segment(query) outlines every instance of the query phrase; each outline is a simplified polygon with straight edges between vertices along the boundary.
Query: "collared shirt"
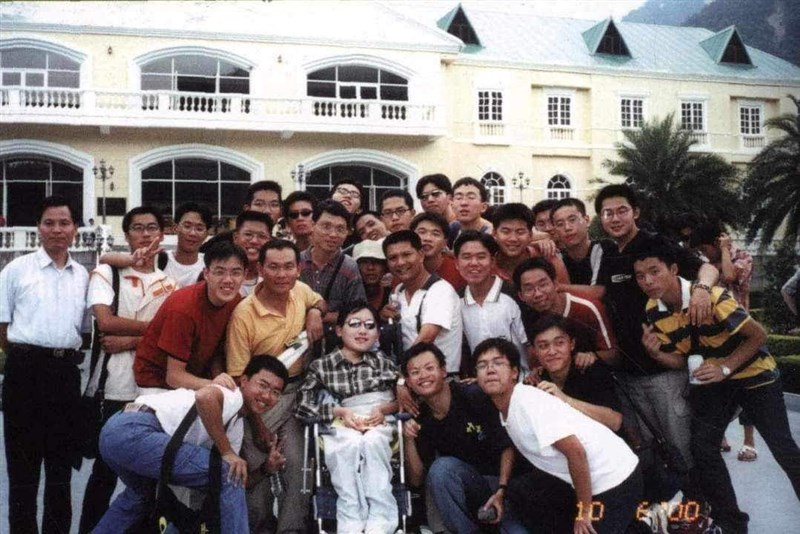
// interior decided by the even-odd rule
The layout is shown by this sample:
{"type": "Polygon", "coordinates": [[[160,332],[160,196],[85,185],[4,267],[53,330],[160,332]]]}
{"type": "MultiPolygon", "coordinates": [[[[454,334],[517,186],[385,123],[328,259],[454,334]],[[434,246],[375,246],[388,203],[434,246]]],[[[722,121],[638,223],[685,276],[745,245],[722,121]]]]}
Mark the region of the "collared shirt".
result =
{"type": "Polygon", "coordinates": [[[323,267],[318,268],[312,259],[311,252],[313,247],[301,252],[300,269],[300,279],[314,290],[325,298],[329,312],[338,312],[348,303],[360,300],[367,300],[358,266],[351,256],[344,255],[340,249],[323,267]],[[342,263],[334,279],[334,274],[341,258],[342,263]],[[330,293],[325,296],[325,291],[330,283],[330,293]]]}
{"type": "MultiPolygon", "coordinates": [[[[176,288],[176,283],[163,272],[159,270],[148,273],[139,272],[131,268],[120,269],[119,299],[116,316],[133,320],[147,322],[153,318],[164,301],[176,288]]],[[[134,376],[133,367],[136,349],[116,353],[107,361],[108,376],[105,386],[105,398],[110,400],[127,401],[135,399],[138,394],[138,389],[134,376]]],[[[114,298],[111,267],[107,265],[100,265],[91,274],[86,307],[90,309],[95,305],[111,306],[114,298]]],[[[98,386],[103,358],[101,356],[92,372],[87,390],[87,395],[93,395],[98,386]]]]}
{"type": "MultiPolygon", "coordinates": [[[[252,356],[264,354],[277,357],[287,348],[287,343],[295,339],[304,328],[307,311],[321,300],[321,296],[304,283],[297,281],[291,290],[284,315],[268,308],[257,298],[261,286],[257,286],[252,294],[239,303],[231,316],[227,329],[226,349],[227,371],[229,375],[236,377],[241,375],[252,356]]],[[[306,359],[301,358],[289,369],[290,377],[298,376],[302,371],[306,359]]]]}
{"type": "MultiPolygon", "coordinates": [[[[692,347],[691,330],[688,311],[691,294],[691,282],[679,277],[681,288],[681,310],[671,310],[663,300],[648,299],[646,310],[647,322],[653,325],[656,333],[662,343],[661,350],[667,353],[678,353],[685,356],[698,352],[707,360],[718,363],[726,357],[742,343],[743,339],[739,332],[743,325],[752,320],[748,313],[733,299],[728,291],[718,286],[713,287],[710,294],[712,309],[712,315],[710,320],[696,327],[698,347],[692,347]]],[[[734,374],[730,377],[735,380],[752,379],[745,384],[763,384],[762,373],[772,371],[776,368],[776,363],[766,347],[762,345],[749,360],[737,369],[733,369],[734,374]]]]}
{"type": "Polygon", "coordinates": [[[88,284],[88,271],[69,256],[64,268],[59,270],[50,256],[41,248],[36,252],[14,259],[0,274],[0,323],[9,323],[7,337],[9,342],[52,348],[79,349],[82,343],[81,333],[91,331],[86,310],[86,295],[88,284]]]}
{"type": "Polygon", "coordinates": [[[306,377],[298,395],[297,414],[302,417],[319,416],[326,422],[332,422],[334,403],[318,403],[318,393],[323,390],[330,393],[338,400],[363,394],[384,391],[393,391],[399,371],[395,364],[379,351],[363,353],[361,362],[355,364],[347,360],[339,348],[327,355],[311,362],[307,371],[306,377]]]}
{"type": "Polygon", "coordinates": [[[495,276],[493,284],[483,303],[479,305],[474,298],[469,287],[465,288],[462,300],[462,314],[464,330],[470,349],[474,350],[477,345],[485,339],[499,337],[513,342],[519,351],[522,358],[521,364],[524,369],[528,370],[525,345],[529,342],[522,322],[520,309],[513,297],[513,288],[504,282],[499,276],[495,276]]]}

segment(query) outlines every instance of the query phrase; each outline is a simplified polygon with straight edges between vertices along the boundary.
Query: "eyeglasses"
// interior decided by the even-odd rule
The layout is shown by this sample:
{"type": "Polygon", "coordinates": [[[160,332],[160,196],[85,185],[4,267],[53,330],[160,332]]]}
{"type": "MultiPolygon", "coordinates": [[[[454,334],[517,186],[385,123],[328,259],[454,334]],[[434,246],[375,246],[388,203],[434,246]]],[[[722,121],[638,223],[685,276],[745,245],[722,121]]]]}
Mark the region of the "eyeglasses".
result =
{"type": "Polygon", "coordinates": [[[303,217],[309,217],[313,214],[313,210],[309,209],[304,209],[296,211],[291,211],[288,213],[288,217],[294,220],[303,217]]]}
{"type": "Polygon", "coordinates": [[[280,397],[282,394],[282,390],[277,388],[273,387],[264,380],[260,380],[255,384],[260,392],[269,395],[273,397],[280,397]]]}
{"type": "Polygon", "coordinates": [[[147,232],[152,233],[159,232],[161,229],[159,225],[154,223],[145,225],[143,224],[135,224],[130,226],[129,229],[130,232],[141,233],[147,232]]]}
{"type": "Polygon", "coordinates": [[[401,217],[407,213],[410,209],[406,207],[401,207],[393,210],[383,210],[381,213],[382,217],[389,219],[393,218],[394,216],[401,217]]]}
{"type": "Polygon", "coordinates": [[[608,208],[601,211],[601,217],[604,219],[610,219],[615,216],[618,218],[625,218],[633,210],[627,206],[623,206],[616,209],[616,210],[608,208]]]}
{"type": "Polygon", "coordinates": [[[363,320],[354,318],[349,320],[345,323],[348,327],[355,328],[359,328],[363,326],[368,330],[374,330],[378,324],[373,320],[363,320]]]}
{"type": "Polygon", "coordinates": [[[502,367],[510,366],[510,363],[505,359],[501,358],[497,358],[489,361],[483,361],[476,364],[475,367],[476,372],[483,372],[489,369],[498,369],[502,367]]]}
{"type": "Polygon", "coordinates": [[[426,193],[420,195],[419,199],[424,202],[431,198],[435,200],[446,194],[443,190],[433,190],[426,193]]]}
{"type": "Polygon", "coordinates": [[[207,232],[207,226],[204,224],[193,224],[187,221],[179,224],[179,227],[186,232],[192,233],[193,231],[200,234],[207,232]]]}
{"type": "Polygon", "coordinates": [[[269,241],[269,234],[262,232],[255,232],[245,231],[240,234],[245,241],[259,240],[260,241],[269,241]]]}
{"type": "Polygon", "coordinates": [[[352,190],[342,187],[337,187],[334,192],[342,196],[353,198],[359,198],[362,196],[358,190],[352,190]]]}
{"type": "Polygon", "coordinates": [[[281,206],[281,202],[276,200],[274,201],[254,200],[250,205],[259,208],[264,208],[268,207],[274,209],[279,209],[281,206]]]}

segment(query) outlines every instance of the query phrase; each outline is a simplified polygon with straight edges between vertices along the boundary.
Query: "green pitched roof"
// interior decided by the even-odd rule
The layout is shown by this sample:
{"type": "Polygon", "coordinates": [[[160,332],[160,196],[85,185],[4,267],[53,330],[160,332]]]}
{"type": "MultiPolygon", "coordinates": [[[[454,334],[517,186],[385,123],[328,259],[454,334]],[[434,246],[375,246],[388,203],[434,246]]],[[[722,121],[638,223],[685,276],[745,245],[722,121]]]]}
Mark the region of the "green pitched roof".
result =
{"type": "Polygon", "coordinates": [[[460,3],[438,20],[436,24],[441,29],[462,40],[470,49],[465,52],[474,51],[474,47],[482,47],[481,42],[473,25],[467,16],[461,4],[460,3]],[[459,27],[454,28],[454,26],[461,26],[459,27]]]}
{"type": "Polygon", "coordinates": [[[606,53],[610,55],[625,56],[631,56],[625,41],[611,17],[609,17],[581,33],[584,41],[591,54],[606,53]],[[619,43],[619,52],[611,52],[602,47],[604,39],[608,35],[614,38],[619,43]]]}
{"type": "Polygon", "coordinates": [[[735,24],[726,28],[706,39],[700,42],[701,46],[716,63],[722,63],[727,50],[733,45],[742,48],[747,64],[752,65],[752,62],[745,46],[735,26],[735,24]]]}

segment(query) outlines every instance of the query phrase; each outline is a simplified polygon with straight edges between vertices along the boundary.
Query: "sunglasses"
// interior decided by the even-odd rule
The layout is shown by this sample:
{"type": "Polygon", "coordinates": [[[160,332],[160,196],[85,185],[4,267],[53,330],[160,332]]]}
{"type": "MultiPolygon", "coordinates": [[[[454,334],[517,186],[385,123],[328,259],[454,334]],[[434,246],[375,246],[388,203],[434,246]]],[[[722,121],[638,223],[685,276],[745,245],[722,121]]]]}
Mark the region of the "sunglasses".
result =
{"type": "Polygon", "coordinates": [[[309,217],[313,214],[313,210],[308,209],[305,209],[297,211],[292,211],[288,213],[288,217],[292,219],[297,219],[301,217],[309,217]]]}
{"type": "Polygon", "coordinates": [[[346,321],[346,325],[352,328],[359,328],[363,325],[367,330],[372,330],[376,328],[376,322],[373,320],[362,320],[354,318],[346,321]]]}

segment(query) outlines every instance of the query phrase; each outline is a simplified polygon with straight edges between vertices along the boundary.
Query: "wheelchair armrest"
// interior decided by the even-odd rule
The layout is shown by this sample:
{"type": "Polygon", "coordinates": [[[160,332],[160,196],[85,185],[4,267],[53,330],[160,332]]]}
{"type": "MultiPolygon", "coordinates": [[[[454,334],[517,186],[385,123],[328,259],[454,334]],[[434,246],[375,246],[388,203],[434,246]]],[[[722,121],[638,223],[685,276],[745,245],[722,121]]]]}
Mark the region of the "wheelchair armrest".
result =
{"type": "Polygon", "coordinates": [[[409,413],[405,412],[399,412],[395,414],[394,413],[395,418],[401,421],[405,422],[413,418],[413,415],[409,413]]]}
{"type": "Polygon", "coordinates": [[[305,425],[312,426],[316,424],[321,424],[322,422],[322,418],[318,416],[310,416],[306,417],[298,416],[296,417],[305,425]]]}

